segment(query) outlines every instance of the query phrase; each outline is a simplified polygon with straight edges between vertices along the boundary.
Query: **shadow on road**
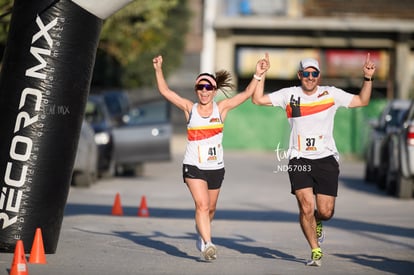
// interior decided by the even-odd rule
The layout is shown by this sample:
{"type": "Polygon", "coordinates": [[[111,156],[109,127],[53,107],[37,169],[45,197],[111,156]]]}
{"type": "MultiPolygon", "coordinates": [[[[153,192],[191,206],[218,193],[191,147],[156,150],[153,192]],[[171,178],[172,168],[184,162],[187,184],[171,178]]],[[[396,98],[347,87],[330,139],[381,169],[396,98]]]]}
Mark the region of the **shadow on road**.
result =
{"type": "Polygon", "coordinates": [[[412,274],[414,267],[414,263],[409,261],[404,261],[391,259],[392,255],[389,257],[385,257],[373,255],[361,254],[349,254],[351,255],[343,254],[333,254],[334,256],[347,259],[355,263],[365,267],[371,267],[378,270],[382,272],[388,272],[391,274],[412,274]]]}
{"type": "Polygon", "coordinates": [[[350,177],[344,176],[340,176],[339,178],[340,186],[344,184],[347,188],[355,190],[366,193],[373,194],[377,195],[381,197],[386,197],[390,195],[385,194],[385,192],[377,187],[376,183],[372,183],[366,182],[363,179],[359,178],[350,177]]]}
{"type": "MultiPolygon", "coordinates": [[[[334,217],[334,218],[326,223],[327,226],[349,231],[355,231],[359,234],[366,234],[370,238],[377,238],[371,233],[378,233],[402,237],[411,238],[414,236],[414,229],[390,225],[358,221],[334,217]]],[[[277,222],[289,222],[298,223],[298,213],[273,210],[239,210],[223,209],[216,212],[215,220],[244,221],[277,222]]],[[[84,215],[110,215],[113,207],[101,205],[76,204],[70,203],[66,205],[65,216],[84,215]]],[[[194,219],[194,209],[153,208],[149,208],[150,217],[155,218],[194,219]]],[[[137,216],[137,207],[123,207],[125,217],[130,217],[137,216]]],[[[414,248],[406,243],[407,248],[414,249],[414,248]]],[[[400,246],[405,244],[398,243],[400,246]]]]}
{"type": "MultiPolygon", "coordinates": [[[[254,243],[257,241],[242,235],[235,235],[235,238],[226,238],[214,237],[214,242],[218,245],[223,247],[227,247],[229,249],[237,251],[242,254],[251,254],[263,258],[270,258],[296,262],[301,262],[305,263],[307,261],[304,259],[299,259],[292,255],[283,252],[279,250],[271,249],[267,247],[255,246],[250,246],[246,243],[254,243]]],[[[192,234],[192,239],[196,239],[196,234],[192,234]]]]}
{"type": "MultiPolygon", "coordinates": [[[[197,237],[195,233],[189,233],[185,236],[170,236],[160,231],[155,231],[150,235],[143,235],[133,231],[114,231],[110,233],[94,232],[94,231],[75,228],[77,230],[86,233],[94,234],[98,235],[113,236],[125,239],[133,242],[139,245],[164,252],[172,256],[198,261],[203,261],[200,257],[193,256],[166,242],[159,239],[177,239],[181,240],[185,239],[196,240],[197,237]]],[[[306,259],[299,259],[292,255],[287,254],[281,251],[268,248],[269,247],[250,246],[246,243],[255,243],[256,241],[250,238],[240,235],[236,235],[235,238],[225,238],[215,237],[214,240],[216,245],[236,251],[242,254],[249,254],[256,255],[257,257],[278,259],[281,260],[305,263],[306,259]]]]}

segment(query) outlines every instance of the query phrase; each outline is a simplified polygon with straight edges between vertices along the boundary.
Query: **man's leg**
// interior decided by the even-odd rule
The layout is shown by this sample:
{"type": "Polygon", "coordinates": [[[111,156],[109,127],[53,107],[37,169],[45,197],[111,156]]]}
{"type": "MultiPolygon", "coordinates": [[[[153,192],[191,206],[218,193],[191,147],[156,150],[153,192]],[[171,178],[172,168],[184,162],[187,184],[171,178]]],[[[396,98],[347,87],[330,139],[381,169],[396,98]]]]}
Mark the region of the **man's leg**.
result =
{"type": "Polygon", "coordinates": [[[335,199],[337,199],[333,196],[325,195],[321,194],[317,194],[316,197],[316,205],[317,211],[315,212],[315,216],[316,220],[321,221],[325,221],[331,219],[334,214],[335,203],[335,199]]]}
{"type": "Polygon", "coordinates": [[[335,201],[335,197],[327,195],[316,194],[316,202],[317,208],[314,213],[316,221],[316,228],[317,240],[319,245],[324,242],[325,238],[325,233],[323,229],[323,226],[322,221],[324,221],[328,220],[332,217],[334,213],[335,201]]]}
{"type": "Polygon", "coordinates": [[[317,224],[315,214],[315,200],[312,188],[303,188],[305,189],[300,189],[295,192],[298,203],[299,209],[300,224],[303,232],[311,248],[311,260],[307,261],[306,265],[311,266],[321,266],[321,260],[323,256],[322,250],[319,246],[317,234],[316,229],[317,224]]]}
{"type": "Polygon", "coordinates": [[[315,200],[312,188],[304,188],[294,191],[298,202],[299,212],[299,219],[301,227],[306,239],[310,245],[311,249],[319,248],[316,233],[316,222],[314,213],[315,207],[315,200]]]}

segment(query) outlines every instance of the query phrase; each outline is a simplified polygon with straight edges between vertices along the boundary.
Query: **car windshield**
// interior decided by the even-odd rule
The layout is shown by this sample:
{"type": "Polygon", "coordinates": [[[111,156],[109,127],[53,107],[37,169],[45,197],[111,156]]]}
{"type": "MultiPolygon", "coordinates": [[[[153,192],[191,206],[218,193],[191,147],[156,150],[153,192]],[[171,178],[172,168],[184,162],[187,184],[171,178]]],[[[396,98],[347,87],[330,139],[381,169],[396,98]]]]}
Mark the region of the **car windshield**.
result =
{"type": "Polygon", "coordinates": [[[407,110],[403,109],[392,109],[386,117],[386,122],[388,126],[397,126],[401,125],[403,118],[407,110]]]}
{"type": "Polygon", "coordinates": [[[120,93],[108,93],[103,96],[104,100],[109,112],[112,116],[117,116],[122,115],[127,113],[129,108],[128,104],[128,100],[126,96],[124,94],[120,93]]]}
{"type": "Polygon", "coordinates": [[[86,121],[92,124],[97,123],[98,123],[104,120],[104,113],[103,115],[102,110],[99,109],[96,103],[89,101],[88,101],[86,105],[85,113],[85,117],[86,121]]]}
{"type": "Polygon", "coordinates": [[[132,124],[134,125],[138,124],[159,123],[169,122],[169,104],[164,101],[155,101],[139,105],[138,107],[132,109],[129,113],[129,119],[128,124],[132,124]]]}

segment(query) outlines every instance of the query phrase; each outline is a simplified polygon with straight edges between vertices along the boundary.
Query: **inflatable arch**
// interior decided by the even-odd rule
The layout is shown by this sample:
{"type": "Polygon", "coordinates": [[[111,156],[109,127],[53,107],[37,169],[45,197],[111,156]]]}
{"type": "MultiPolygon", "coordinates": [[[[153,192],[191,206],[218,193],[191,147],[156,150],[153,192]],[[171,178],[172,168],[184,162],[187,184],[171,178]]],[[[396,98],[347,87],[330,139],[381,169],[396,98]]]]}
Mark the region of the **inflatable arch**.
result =
{"type": "Polygon", "coordinates": [[[91,81],[96,52],[103,20],[133,0],[38,0],[34,1],[14,0],[10,27],[0,75],[0,131],[1,135],[0,150],[0,251],[13,252],[17,240],[24,240],[26,253],[30,249],[36,228],[42,228],[45,253],[55,253],[58,241],[70,184],[83,115],[91,81]]]}

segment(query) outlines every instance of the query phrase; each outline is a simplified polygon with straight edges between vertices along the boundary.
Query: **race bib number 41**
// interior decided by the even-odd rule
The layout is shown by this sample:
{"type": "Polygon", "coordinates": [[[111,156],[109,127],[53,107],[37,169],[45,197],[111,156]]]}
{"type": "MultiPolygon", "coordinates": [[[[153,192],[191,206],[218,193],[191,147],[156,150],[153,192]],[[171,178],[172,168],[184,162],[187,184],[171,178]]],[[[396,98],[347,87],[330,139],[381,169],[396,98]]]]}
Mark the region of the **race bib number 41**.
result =
{"type": "Polygon", "coordinates": [[[298,135],[298,141],[299,151],[309,152],[312,151],[317,151],[322,149],[323,148],[323,144],[324,136],[320,135],[314,135],[304,136],[298,135]]]}
{"type": "Polygon", "coordinates": [[[199,163],[217,163],[222,162],[223,155],[222,152],[222,148],[221,144],[219,144],[213,145],[209,144],[207,145],[201,145],[198,147],[199,159],[199,163]]]}

